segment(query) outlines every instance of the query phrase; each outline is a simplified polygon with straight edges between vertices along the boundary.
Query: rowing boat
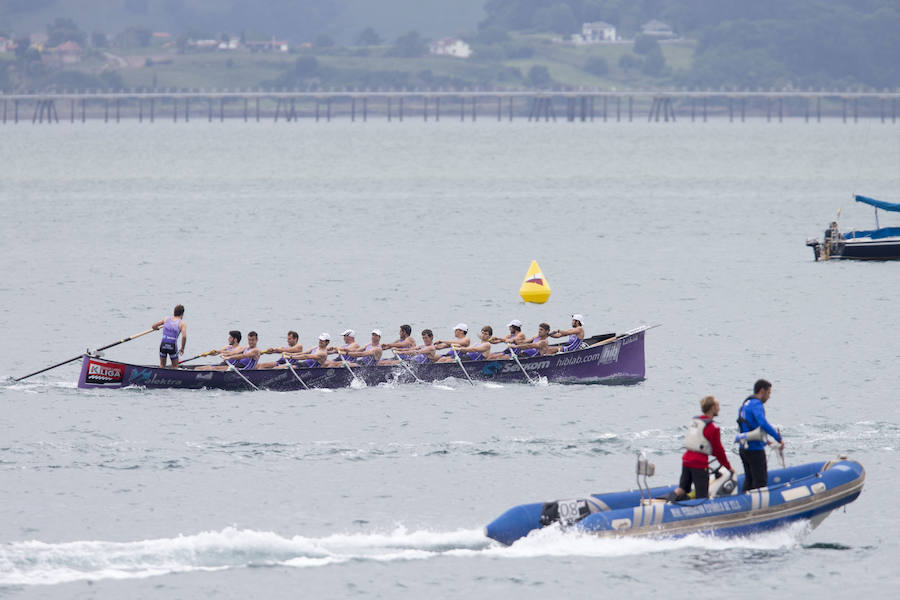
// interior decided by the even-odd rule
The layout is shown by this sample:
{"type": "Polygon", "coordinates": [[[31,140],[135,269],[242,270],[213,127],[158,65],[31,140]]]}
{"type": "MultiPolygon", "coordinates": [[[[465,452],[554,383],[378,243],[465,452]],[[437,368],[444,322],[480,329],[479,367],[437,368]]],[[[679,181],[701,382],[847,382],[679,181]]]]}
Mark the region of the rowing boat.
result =
{"type": "MultiPolygon", "coordinates": [[[[78,381],[78,388],[121,388],[131,386],[150,388],[249,390],[251,386],[276,391],[290,391],[311,388],[347,388],[356,376],[368,385],[397,382],[432,381],[465,377],[460,364],[455,362],[421,364],[409,361],[409,369],[401,365],[353,366],[351,371],[342,366],[286,369],[270,369],[231,371],[211,371],[188,368],[170,369],[156,366],[136,365],[85,354],[82,359],[82,367],[78,381]]],[[[494,382],[525,382],[535,378],[546,378],[547,382],[574,383],[632,384],[645,378],[644,337],[648,327],[642,326],[620,335],[608,334],[588,339],[588,347],[574,351],[516,360],[462,361],[468,376],[475,380],[494,382]]]]}

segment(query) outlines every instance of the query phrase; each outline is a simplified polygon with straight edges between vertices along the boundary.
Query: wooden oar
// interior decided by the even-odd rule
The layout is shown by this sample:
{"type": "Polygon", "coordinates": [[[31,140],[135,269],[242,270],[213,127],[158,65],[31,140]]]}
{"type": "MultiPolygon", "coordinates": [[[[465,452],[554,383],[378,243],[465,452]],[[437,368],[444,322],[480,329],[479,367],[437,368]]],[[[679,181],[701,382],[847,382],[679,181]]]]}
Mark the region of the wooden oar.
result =
{"type": "Polygon", "coordinates": [[[507,343],[511,354],[515,361],[518,365],[522,371],[526,378],[530,384],[535,385],[536,383],[529,375],[521,363],[514,349],[507,343]]]}
{"type": "Polygon", "coordinates": [[[393,349],[391,349],[395,357],[406,369],[416,380],[419,383],[423,383],[425,382],[416,375],[416,374],[403,358],[397,354],[397,352],[393,349]]]}
{"type": "Polygon", "coordinates": [[[202,357],[208,356],[214,351],[208,351],[203,353],[202,353],[190,358],[183,360],[179,361],[179,365],[187,362],[195,360],[202,357]]]}
{"type": "MultiPolygon", "coordinates": [[[[29,374],[15,379],[14,381],[20,381],[63,365],[73,362],[82,358],[83,354],[82,354],[75,357],[29,374]]],[[[102,347],[95,350],[95,353],[115,346],[132,340],[155,331],[154,328],[146,331],[139,333],[102,347]]]]}
{"type": "Polygon", "coordinates": [[[234,372],[238,375],[250,386],[256,391],[260,391],[260,389],[255,385],[247,378],[226,358],[225,362],[228,366],[228,370],[234,372]]]}
{"type": "Polygon", "coordinates": [[[286,353],[282,353],[282,356],[285,360],[288,367],[297,380],[303,385],[305,389],[309,390],[309,387],[295,371],[293,365],[288,357],[286,353]]]}
{"type": "Polygon", "coordinates": [[[366,382],[359,380],[359,379],[353,370],[350,366],[344,355],[339,353],[343,364],[347,369],[350,373],[354,381],[360,381],[364,386],[366,382]]]}
{"type": "Polygon", "coordinates": [[[459,353],[453,345],[451,345],[451,349],[457,362],[465,375],[472,386],[475,386],[474,382],[469,375],[462,363],[461,356],[460,358],[459,353]]]}

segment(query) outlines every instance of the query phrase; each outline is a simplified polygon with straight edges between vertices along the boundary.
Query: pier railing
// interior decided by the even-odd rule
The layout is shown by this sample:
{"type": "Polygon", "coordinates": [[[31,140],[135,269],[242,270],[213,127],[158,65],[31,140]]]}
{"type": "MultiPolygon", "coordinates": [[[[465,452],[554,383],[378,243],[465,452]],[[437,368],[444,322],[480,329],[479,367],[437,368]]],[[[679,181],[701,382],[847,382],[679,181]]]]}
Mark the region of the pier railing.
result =
{"type": "Polygon", "coordinates": [[[463,121],[492,120],[564,121],[575,122],[646,120],[656,122],[686,120],[703,122],[713,118],[743,121],[752,118],[782,121],[786,118],[802,118],[806,121],[820,121],[824,118],[841,118],[843,122],[876,119],[883,123],[896,123],[900,92],[786,91],[617,91],[583,90],[549,91],[517,90],[508,91],[478,90],[324,91],[224,90],[154,91],[70,92],[19,94],[0,94],[2,124],[30,121],[36,124],[98,120],[118,122],[124,119],[152,122],[163,119],[181,123],[193,120],[222,121],[226,120],[291,122],[303,119],[327,122],[336,119],[367,122],[371,117],[400,122],[411,119],[438,121],[452,119],[463,121]]]}

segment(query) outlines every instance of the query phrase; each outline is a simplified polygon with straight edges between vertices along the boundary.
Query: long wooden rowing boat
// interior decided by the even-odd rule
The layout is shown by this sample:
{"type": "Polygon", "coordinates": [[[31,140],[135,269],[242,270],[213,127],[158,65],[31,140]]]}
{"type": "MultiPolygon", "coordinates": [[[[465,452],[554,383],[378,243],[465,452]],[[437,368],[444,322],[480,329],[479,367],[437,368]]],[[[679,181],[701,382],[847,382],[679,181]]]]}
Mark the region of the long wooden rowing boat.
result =
{"type": "MultiPolygon", "coordinates": [[[[416,380],[407,368],[401,365],[364,367],[352,366],[352,372],[343,366],[285,369],[243,370],[239,372],[161,368],[157,366],[135,365],[84,354],[78,388],[121,388],[131,386],[151,388],[250,390],[251,386],[276,391],[290,391],[311,388],[347,388],[356,376],[370,386],[388,382],[411,382],[416,380]]],[[[474,380],[498,382],[528,382],[529,377],[545,377],[549,382],[566,383],[582,383],[628,384],[643,380],[645,376],[644,338],[647,327],[640,327],[620,335],[611,335],[581,350],[518,360],[462,361],[466,372],[474,380]]],[[[421,364],[408,363],[410,369],[422,381],[437,381],[452,377],[466,378],[458,362],[421,364]]]]}

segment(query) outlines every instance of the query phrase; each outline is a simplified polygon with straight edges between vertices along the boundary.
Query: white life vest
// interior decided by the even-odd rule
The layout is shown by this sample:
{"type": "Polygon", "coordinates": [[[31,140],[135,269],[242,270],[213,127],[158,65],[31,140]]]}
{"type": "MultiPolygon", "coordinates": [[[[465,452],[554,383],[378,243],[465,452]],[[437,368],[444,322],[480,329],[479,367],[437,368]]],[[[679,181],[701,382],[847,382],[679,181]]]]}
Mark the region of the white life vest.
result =
{"type": "Polygon", "coordinates": [[[688,450],[701,453],[708,455],[712,455],[712,446],[709,440],[704,436],[703,432],[707,424],[712,422],[712,419],[694,418],[692,420],[684,440],[684,447],[688,450]]]}

